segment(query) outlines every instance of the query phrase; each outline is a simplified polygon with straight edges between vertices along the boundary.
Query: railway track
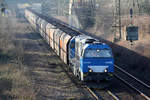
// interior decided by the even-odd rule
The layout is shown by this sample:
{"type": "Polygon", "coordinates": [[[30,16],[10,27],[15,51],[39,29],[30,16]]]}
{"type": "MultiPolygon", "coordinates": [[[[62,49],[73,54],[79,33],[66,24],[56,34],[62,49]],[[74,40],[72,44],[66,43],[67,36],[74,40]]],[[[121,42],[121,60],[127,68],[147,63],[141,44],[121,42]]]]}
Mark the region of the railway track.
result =
{"type": "MultiPolygon", "coordinates": [[[[115,64],[117,74],[115,74],[115,77],[120,80],[128,86],[133,89],[146,99],[149,100],[150,100],[150,86],[149,86],[143,82],[133,76],[122,69],[116,65],[115,64]]],[[[44,16],[43,20],[44,19],[47,19],[52,24],[56,26],[56,28],[59,28],[63,30],[64,32],[74,34],[74,33],[83,34],[90,34],[74,27],[70,26],[69,25],[65,23],[60,21],[53,18],[49,18],[44,16]]],[[[119,98],[113,93],[109,90],[98,90],[92,89],[87,86],[84,86],[84,88],[88,90],[96,100],[111,100],[111,99],[109,99],[107,98],[111,96],[112,99],[113,100],[119,100],[119,98]],[[101,95],[104,94],[108,96],[106,96],[102,95],[104,96],[101,95]]],[[[40,16],[41,18],[41,15],[40,16]]]]}
{"type": "MultiPolygon", "coordinates": [[[[133,89],[137,92],[143,97],[148,100],[150,100],[150,86],[140,80],[127,72],[118,66],[116,64],[115,66],[117,74],[115,74],[115,77],[120,80],[128,86],[133,89]]],[[[84,34],[85,32],[83,31],[82,33],[80,30],[70,26],[68,24],[61,22],[60,25],[64,27],[67,27],[69,30],[77,32],[80,34],[84,34]]],[[[110,95],[114,96],[114,100],[119,100],[119,98],[113,94],[113,93],[108,90],[107,93],[112,94],[110,95]]],[[[93,95],[93,97],[94,95],[96,99],[97,98],[97,100],[101,100],[102,99],[98,99],[98,96],[95,95],[97,94],[93,94],[94,92],[92,93],[93,95]]],[[[56,20],[55,22],[59,23],[60,22],[56,20]]],[[[87,88],[88,90],[91,88],[87,88]]],[[[86,34],[88,34],[87,32],[86,34]]],[[[91,89],[90,91],[92,91],[91,89]]]]}
{"type": "MultiPolygon", "coordinates": [[[[150,100],[150,86],[138,79],[124,70],[119,67],[120,66],[115,65],[116,71],[117,69],[118,74],[115,74],[115,77],[120,80],[128,86],[133,89],[137,92],[143,97],[147,100],[150,100]]],[[[80,30],[70,26],[70,28],[68,24],[61,22],[61,23],[60,25],[64,27],[67,27],[69,30],[77,32],[80,34],[85,34],[84,30],[82,33],[80,30]]],[[[107,93],[111,94],[112,96],[113,98],[114,96],[114,100],[119,100],[119,98],[114,94],[108,90],[107,93]]],[[[95,93],[94,95],[94,91],[93,93],[91,92],[92,95],[95,96],[95,97],[97,100],[101,100],[102,99],[98,98],[98,95],[97,97],[95,93]]],[[[58,23],[59,23],[59,21],[55,21],[58,23]]],[[[88,90],[91,88],[87,88],[88,90]]],[[[88,34],[87,32],[86,34],[88,34]]],[[[91,89],[90,91],[92,91],[91,89]]]]}
{"type": "Polygon", "coordinates": [[[115,70],[116,72],[115,77],[120,80],[125,84],[131,88],[135,91],[137,92],[143,97],[147,100],[150,100],[150,86],[143,82],[127,72],[118,66],[116,64],[115,67],[116,69],[115,70]]]}
{"type": "MultiPolygon", "coordinates": [[[[75,77],[71,71],[71,69],[70,69],[66,67],[67,68],[63,68],[63,69],[72,82],[79,88],[83,89],[89,92],[95,100],[120,100],[114,93],[107,89],[103,89],[105,90],[97,88],[92,88],[90,87],[86,84],[80,81],[76,78],[75,77]]],[[[84,91],[81,92],[84,94],[84,91]]]]}
{"type": "Polygon", "coordinates": [[[91,94],[96,100],[120,100],[116,95],[109,90],[106,90],[94,89],[91,88],[86,85],[85,86],[85,87],[91,94]]]}

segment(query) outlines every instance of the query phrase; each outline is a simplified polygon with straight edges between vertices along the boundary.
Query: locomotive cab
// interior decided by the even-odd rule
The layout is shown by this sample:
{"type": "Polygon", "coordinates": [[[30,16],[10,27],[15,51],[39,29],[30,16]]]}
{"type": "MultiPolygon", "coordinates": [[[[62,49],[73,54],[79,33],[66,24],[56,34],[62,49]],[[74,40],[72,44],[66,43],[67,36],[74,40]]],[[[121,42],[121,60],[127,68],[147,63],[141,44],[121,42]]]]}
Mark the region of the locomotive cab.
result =
{"type": "Polygon", "coordinates": [[[113,75],[112,73],[114,72],[114,67],[113,69],[114,62],[111,48],[107,45],[103,43],[93,43],[91,44],[85,44],[85,46],[83,48],[82,55],[80,61],[81,66],[80,64],[80,66],[82,70],[83,74],[84,75],[80,77],[84,80],[111,80],[113,75]]]}

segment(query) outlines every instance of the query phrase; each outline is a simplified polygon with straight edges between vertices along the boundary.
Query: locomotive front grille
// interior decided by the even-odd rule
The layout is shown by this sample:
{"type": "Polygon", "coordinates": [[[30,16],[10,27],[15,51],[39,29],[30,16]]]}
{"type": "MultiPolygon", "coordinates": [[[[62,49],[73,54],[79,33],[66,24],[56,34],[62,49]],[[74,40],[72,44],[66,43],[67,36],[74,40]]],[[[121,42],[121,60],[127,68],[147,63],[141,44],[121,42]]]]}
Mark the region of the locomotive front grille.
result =
{"type": "Polygon", "coordinates": [[[91,72],[106,72],[106,71],[108,67],[109,66],[88,66],[89,69],[93,71],[91,72]]]}

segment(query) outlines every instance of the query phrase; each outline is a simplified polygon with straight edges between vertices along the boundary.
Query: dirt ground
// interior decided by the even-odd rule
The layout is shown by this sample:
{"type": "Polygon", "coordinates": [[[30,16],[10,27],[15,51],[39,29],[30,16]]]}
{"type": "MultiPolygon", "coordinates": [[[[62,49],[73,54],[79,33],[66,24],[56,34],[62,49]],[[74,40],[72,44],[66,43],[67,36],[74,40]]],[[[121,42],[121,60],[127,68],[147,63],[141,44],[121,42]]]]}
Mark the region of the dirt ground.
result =
{"type": "Polygon", "coordinates": [[[39,34],[34,32],[29,23],[23,18],[16,18],[15,16],[11,15],[12,16],[5,17],[1,17],[0,20],[0,46],[1,44],[0,51],[0,59],[1,57],[0,64],[0,96],[0,100],[91,100],[93,99],[89,92],[80,88],[80,86],[76,86],[70,78],[69,74],[67,74],[71,72],[66,72],[66,66],[53,51],[52,49],[48,47],[48,46],[39,34]]]}

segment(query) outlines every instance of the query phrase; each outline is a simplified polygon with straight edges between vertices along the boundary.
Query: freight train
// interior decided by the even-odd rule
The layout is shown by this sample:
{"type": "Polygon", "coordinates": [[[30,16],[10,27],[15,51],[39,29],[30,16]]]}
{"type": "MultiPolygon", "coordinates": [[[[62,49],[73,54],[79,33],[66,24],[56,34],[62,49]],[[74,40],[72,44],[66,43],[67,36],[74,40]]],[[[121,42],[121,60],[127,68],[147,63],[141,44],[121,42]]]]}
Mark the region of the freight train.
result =
{"type": "Polygon", "coordinates": [[[98,81],[103,80],[111,80],[113,79],[114,67],[114,60],[112,52],[111,47],[106,44],[101,42],[94,38],[86,35],[84,34],[80,34],[76,32],[64,32],[62,29],[58,28],[54,25],[52,23],[47,17],[46,20],[43,16],[43,15],[37,13],[29,9],[26,9],[25,12],[25,16],[28,21],[39,34],[45,39],[48,44],[56,53],[65,64],[67,64],[72,71],[74,75],[80,79],[82,81],[87,81],[94,80],[98,81]]]}

